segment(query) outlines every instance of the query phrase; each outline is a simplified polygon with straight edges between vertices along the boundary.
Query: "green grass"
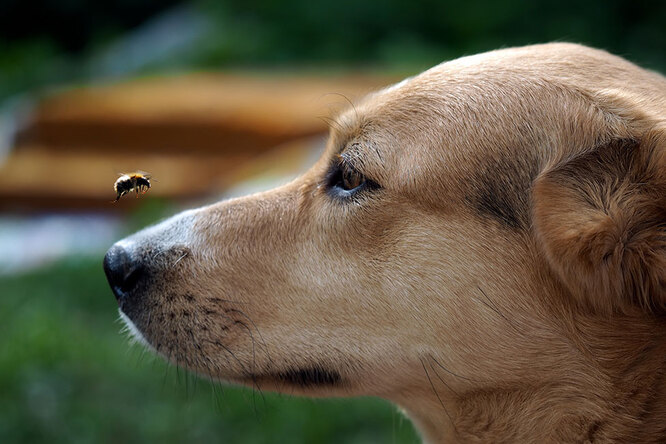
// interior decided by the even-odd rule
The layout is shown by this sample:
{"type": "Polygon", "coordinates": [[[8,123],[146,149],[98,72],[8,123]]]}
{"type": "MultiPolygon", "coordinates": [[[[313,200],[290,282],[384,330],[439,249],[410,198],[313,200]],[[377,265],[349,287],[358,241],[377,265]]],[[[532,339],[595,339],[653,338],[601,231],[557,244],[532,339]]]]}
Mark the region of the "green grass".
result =
{"type": "Polygon", "coordinates": [[[239,443],[411,443],[419,441],[410,423],[390,404],[377,399],[333,400],[313,400],[266,393],[209,383],[167,364],[136,346],[129,346],[127,338],[120,334],[115,301],[106,284],[100,260],[89,259],[69,260],[28,274],[0,278],[0,443],[93,443],[208,442],[239,443]]]}

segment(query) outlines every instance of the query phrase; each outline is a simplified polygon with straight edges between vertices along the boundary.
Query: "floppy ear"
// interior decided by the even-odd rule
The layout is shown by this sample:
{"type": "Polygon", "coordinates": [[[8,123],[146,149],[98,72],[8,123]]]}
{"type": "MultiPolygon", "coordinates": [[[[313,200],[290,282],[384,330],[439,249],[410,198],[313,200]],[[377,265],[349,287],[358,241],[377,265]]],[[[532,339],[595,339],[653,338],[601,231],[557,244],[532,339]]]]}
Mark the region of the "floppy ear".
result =
{"type": "Polygon", "coordinates": [[[576,299],[592,309],[607,312],[627,312],[636,306],[653,313],[666,313],[666,126],[650,130],[639,140],[616,140],[565,161],[542,173],[535,182],[533,190],[534,223],[538,238],[549,262],[576,299]]]}

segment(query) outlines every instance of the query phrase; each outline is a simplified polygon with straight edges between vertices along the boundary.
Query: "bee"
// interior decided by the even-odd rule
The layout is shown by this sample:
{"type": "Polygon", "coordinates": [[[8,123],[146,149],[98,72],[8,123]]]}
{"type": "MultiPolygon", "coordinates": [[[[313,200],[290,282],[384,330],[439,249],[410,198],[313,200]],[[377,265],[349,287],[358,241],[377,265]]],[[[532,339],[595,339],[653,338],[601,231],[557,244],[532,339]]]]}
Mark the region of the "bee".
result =
{"type": "Polygon", "coordinates": [[[127,173],[122,173],[113,186],[117,194],[117,197],[114,203],[118,201],[122,196],[133,191],[136,193],[136,197],[138,197],[139,193],[145,193],[151,186],[149,173],[138,171],[137,172],[127,173]]]}

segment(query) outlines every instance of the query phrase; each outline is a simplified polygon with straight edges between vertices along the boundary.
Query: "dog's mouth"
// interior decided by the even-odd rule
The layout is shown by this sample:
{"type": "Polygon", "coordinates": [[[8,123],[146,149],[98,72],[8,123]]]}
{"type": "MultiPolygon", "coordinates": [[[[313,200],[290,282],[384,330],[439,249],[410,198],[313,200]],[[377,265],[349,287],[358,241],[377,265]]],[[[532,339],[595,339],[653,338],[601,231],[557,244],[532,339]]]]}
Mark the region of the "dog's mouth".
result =
{"type": "MultiPolygon", "coordinates": [[[[268,388],[283,389],[287,387],[297,390],[310,391],[320,389],[331,389],[343,387],[345,382],[340,372],[331,366],[320,364],[292,365],[282,370],[267,369],[263,371],[257,371],[246,368],[237,375],[230,374],[222,375],[209,373],[208,368],[202,369],[188,365],[188,369],[200,373],[204,373],[206,377],[226,380],[258,388],[268,388]]],[[[130,340],[145,347],[154,353],[164,356],[168,360],[172,360],[172,356],[160,346],[155,346],[149,341],[141,330],[123,310],[119,309],[120,318],[124,324],[125,332],[130,336],[130,340]]],[[[210,359],[206,355],[201,359],[210,359]]],[[[196,360],[192,359],[191,364],[196,360]]],[[[183,364],[178,362],[174,363],[183,364]]]]}
{"type": "Polygon", "coordinates": [[[266,342],[253,318],[265,319],[271,311],[240,300],[233,294],[212,294],[208,291],[197,287],[183,291],[184,272],[175,273],[174,266],[182,267],[191,257],[191,252],[185,248],[173,249],[159,253],[160,260],[171,265],[168,274],[153,261],[150,266],[144,265],[146,257],[154,258],[156,253],[139,249],[127,243],[120,243],[109,250],[104,261],[105,272],[118,303],[120,318],[131,341],[139,344],[173,364],[181,366],[204,377],[272,390],[287,390],[301,393],[317,391],[327,393],[346,386],[345,379],[334,362],[325,363],[312,356],[299,356],[301,349],[281,350],[281,356],[270,356],[266,342]]]}
{"type": "Polygon", "coordinates": [[[253,383],[262,383],[284,385],[290,386],[302,389],[329,388],[341,387],[344,383],[342,376],[338,371],[321,365],[310,365],[312,366],[295,367],[282,371],[255,375],[248,379],[253,383]]]}
{"type": "Polygon", "coordinates": [[[120,319],[124,324],[124,330],[129,336],[131,340],[138,343],[154,352],[156,351],[149,341],[145,338],[143,334],[137,327],[131,319],[122,311],[122,306],[118,310],[120,319]]]}

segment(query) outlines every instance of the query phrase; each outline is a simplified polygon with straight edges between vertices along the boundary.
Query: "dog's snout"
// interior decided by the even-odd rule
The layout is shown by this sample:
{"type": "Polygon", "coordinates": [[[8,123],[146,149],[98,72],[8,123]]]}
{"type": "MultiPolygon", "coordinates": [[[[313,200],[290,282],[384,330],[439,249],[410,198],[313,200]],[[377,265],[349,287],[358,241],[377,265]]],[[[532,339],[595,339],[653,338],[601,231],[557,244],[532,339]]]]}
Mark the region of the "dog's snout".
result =
{"type": "Polygon", "coordinates": [[[133,259],[130,251],[119,245],[114,245],[109,249],[104,258],[104,269],[109,283],[119,303],[136,285],[144,272],[144,268],[141,262],[133,259]]]}

